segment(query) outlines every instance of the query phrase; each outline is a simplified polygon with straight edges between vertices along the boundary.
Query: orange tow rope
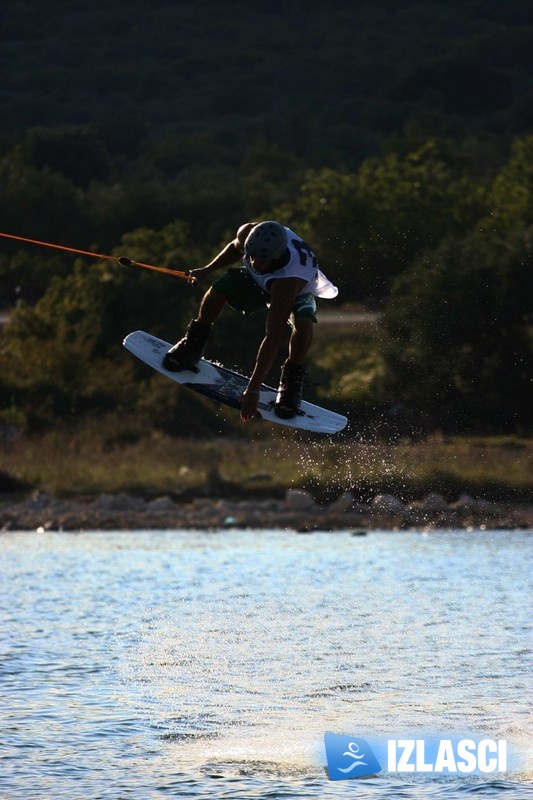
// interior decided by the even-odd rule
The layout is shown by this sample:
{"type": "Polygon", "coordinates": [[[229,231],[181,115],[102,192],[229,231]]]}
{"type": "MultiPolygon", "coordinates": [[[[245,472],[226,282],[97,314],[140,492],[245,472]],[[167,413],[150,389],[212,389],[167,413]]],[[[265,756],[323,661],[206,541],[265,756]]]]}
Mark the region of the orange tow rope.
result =
{"type": "Polygon", "coordinates": [[[110,260],[115,261],[124,266],[129,266],[134,265],[143,268],[171,275],[182,279],[192,284],[196,284],[197,280],[186,272],[139,262],[123,256],[117,258],[113,256],[97,253],[37,240],[26,237],[18,236],[6,233],[0,232],[0,237],[6,238],[69,252],[105,260],[110,260]]]}

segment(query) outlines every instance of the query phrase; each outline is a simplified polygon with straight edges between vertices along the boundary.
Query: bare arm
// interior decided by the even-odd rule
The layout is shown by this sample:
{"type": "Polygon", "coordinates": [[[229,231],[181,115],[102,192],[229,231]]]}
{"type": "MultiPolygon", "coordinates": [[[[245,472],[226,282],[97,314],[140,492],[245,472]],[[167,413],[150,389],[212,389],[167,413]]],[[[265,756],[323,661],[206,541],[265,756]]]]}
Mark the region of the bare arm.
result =
{"type": "Polygon", "coordinates": [[[220,253],[208,264],[204,267],[189,271],[190,275],[201,281],[206,278],[213,272],[224,267],[227,267],[240,261],[244,252],[244,243],[249,232],[256,223],[246,223],[240,227],[234,239],[226,245],[220,253]]]}

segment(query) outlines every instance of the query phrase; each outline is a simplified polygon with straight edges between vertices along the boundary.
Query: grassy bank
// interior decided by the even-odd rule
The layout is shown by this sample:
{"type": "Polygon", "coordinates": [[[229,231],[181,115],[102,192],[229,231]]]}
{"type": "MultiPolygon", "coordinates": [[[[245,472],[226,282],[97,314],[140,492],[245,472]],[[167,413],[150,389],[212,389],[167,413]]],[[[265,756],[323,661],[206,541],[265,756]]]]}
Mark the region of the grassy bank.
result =
{"type": "Polygon", "coordinates": [[[91,495],[97,493],[133,492],[147,495],[214,492],[248,494],[282,493],[289,487],[309,488],[316,496],[329,498],[349,489],[364,500],[379,492],[391,491],[408,500],[437,490],[451,500],[464,492],[494,500],[527,501],[532,489],[531,472],[532,441],[513,438],[445,438],[435,436],[421,442],[403,442],[393,445],[378,441],[362,441],[346,438],[319,438],[276,429],[261,425],[246,438],[218,438],[210,441],[174,438],[159,434],[142,435],[137,431],[115,422],[96,421],[75,431],[57,431],[38,437],[16,439],[3,447],[0,470],[54,496],[91,495]]]}

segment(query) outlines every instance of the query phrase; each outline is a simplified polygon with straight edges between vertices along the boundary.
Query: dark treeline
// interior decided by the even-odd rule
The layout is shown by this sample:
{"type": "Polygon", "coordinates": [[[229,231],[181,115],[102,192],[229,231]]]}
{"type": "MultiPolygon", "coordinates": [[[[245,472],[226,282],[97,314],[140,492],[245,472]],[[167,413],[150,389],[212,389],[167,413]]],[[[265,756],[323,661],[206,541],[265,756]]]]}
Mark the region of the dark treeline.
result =
{"type": "MultiPolygon", "coordinates": [[[[87,4],[26,0],[2,8],[2,119],[0,133],[0,231],[184,268],[204,264],[244,220],[275,216],[299,230],[317,249],[325,270],[341,287],[339,302],[371,305],[384,310],[379,335],[379,368],[356,398],[341,398],[356,413],[407,416],[421,427],[463,431],[528,431],[531,358],[531,248],[533,160],[532,22],[527,2],[469,1],[459,4],[386,0],[373,4],[340,2],[331,8],[318,3],[246,3],[137,1],[87,4]]],[[[90,412],[140,413],[170,432],[182,432],[185,407],[188,433],[217,429],[209,408],[190,405],[181,392],[172,396],[125,358],[119,347],[124,334],[138,326],[175,338],[198,302],[198,295],[173,279],[2,240],[0,244],[0,305],[19,304],[0,342],[0,421],[33,430],[90,412]]],[[[219,357],[248,369],[263,320],[254,321],[256,339],[235,319],[220,322],[219,357]]],[[[350,359],[349,342],[345,355],[326,378],[332,388],[339,383],[350,359]]]]}
{"type": "MultiPolygon", "coordinates": [[[[263,138],[303,157],[306,166],[353,167],[390,137],[407,130],[420,135],[467,137],[479,131],[494,138],[521,135],[529,130],[533,105],[530,82],[533,53],[531,5],[525,0],[466,0],[462,3],[379,0],[375,3],[341,0],[331,6],[315,1],[272,2],[203,0],[195,5],[178,0],[115,0],[108,2],[13,0],[2,8],[2,129],[6,139],[38,126],[89,125],[110,154],[129,160],[143,150],[147,161],[158,159],[162,170],[177,173],[186,165],[191,154],[182,151],[175,137],[207,133],[210,147],[235,163],[252,138],[263,138]]],[[[91,165],[102,179],[110,166],[103,155],[91,165]]]]}

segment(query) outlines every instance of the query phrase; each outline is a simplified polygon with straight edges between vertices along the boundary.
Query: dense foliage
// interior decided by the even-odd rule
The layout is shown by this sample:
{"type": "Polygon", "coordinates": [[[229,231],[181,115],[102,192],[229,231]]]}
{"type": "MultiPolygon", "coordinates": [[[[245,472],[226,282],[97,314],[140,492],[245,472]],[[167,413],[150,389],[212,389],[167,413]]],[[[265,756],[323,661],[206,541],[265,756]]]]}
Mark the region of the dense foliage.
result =
{"type": "MultiPolygon", "coordinates": [[[[339,302],[380,308],[384,313],[367,362],[349,340],[321,364],[321,381],[330,387],[345,385],[339,401],[346,409],[398,421],[397,429],[442,427],[462,431],[527,431],[530,424],[528,388],[531,371],[531,253],[533,229],[532,26],[526,3],[381,1],[376,4],[340,3],[333,9],[318,3],[235,3],[230,6],[211,0],[192,6],[177,1],[92,3],[90,13],[80,2],[8,3],[0,27],[5,63],[2,91],[3,113],[0,141],[0,218],[3,231],[102,253],[112,252],[150,263],[190,267],[205,264],[243,221],[269,216],[294,226],[316,249],[326,273],[340,286],[339,302]]],[[[145,414],[147,422],[171,432],[207,432],[227,428],[210,405],[193,401],[124,357],[120,344],[125,333],[141,326],[170,339],[178,337],[202,294],[171,277],[0,240],[0,305],[19,304],[0,340],[0,422],[35,429],[89,413],[145,414]]],[[[210,354],[249,371],[264,320],[225,315],[218,326],[210,354]]]]}
{"type": "MultiPolygon", "coordinates": [[[[150,160],[156,156],[163,171],[177,174],[189,166],[192,152],[211,163],[225,151],[234,163],[251,140],[262,137],[288,151],[298,151],[309,166],[343,165],[351,169],[381,141],[406,129],[421,134],[466,138],[473,132],[520,135],[529,130],[532,103],[530,72],[533,57],[531,9],[527,0],[465,0],[459,4],[440,0],[339,0],[331,6],[315,0],[263,3],[256,0],[235,0],[231,4],[210,0],[194,4],[180,0],[117,0],[113,2],[72,0],[13,0],[3,6],[0,33],[3,55],[2,102],[4,131],[7,136],[39,126],[89,125],[92,133],[84,145],[91,162],[78,160],[74,146],[60,168],[85,180],[105,178],[112,166],[109,154],[130,159],[143,150],[150,160]],[[179,137],[202,133],[201,141],[189,140],[188,154],[179,137]],[[150,153],[145,148],[149,139],[154,146],[150,153]]],[[[33,153],[40,161],[58,157],[37,148],[33,153]]]]}

